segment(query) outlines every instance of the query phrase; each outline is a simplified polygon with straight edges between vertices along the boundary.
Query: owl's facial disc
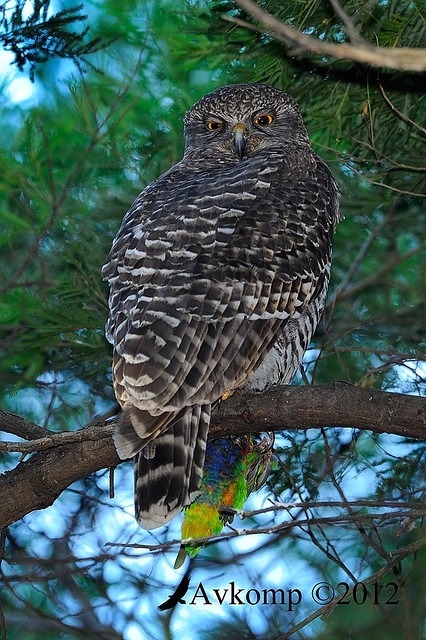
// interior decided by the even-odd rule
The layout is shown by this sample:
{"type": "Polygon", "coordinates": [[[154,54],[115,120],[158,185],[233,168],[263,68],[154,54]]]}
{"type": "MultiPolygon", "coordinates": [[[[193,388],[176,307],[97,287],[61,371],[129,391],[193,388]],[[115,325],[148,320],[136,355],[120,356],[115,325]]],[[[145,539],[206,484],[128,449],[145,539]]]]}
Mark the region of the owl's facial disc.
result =
{"type": "Polygon", "coordinates": [[[240,161],[242,160],[245,154],[247,145],[247,139],[246,137],[248,132],[246,126],[242,123],[237,123],[232,130],[232,137],[233,135],[232,144],[233,148],[240,161]]]}

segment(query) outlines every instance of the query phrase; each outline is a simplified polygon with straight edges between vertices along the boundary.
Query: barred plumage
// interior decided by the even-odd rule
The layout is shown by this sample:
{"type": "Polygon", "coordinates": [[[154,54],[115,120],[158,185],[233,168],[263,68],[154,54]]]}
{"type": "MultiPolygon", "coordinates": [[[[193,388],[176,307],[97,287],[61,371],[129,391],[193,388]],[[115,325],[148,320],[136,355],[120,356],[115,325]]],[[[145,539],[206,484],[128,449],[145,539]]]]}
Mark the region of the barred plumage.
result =
{"type": "Polygon", "coordinates": [[[262,387],[275,376],[288,383],[296,372],[323,308],[329,279],[332,237],[338,218],[338,190],[327,166],[312,150],[297,104],[289,95],[265,84],[225,86],[202,98],[185,116],[185,153],[182,160],[140,193],[124,219],[102,273],[110,285],[110,312],[106,330],[107,339],[114,345],[113,375],[116,396],[124,412],[114,441],[121,458],[136,456],[136,512],[141,525],[149,529],[164,524],[197,496],[201,479],[211,405],[228,391],[241,387],[258,368],[252,388],[262,387]]]}

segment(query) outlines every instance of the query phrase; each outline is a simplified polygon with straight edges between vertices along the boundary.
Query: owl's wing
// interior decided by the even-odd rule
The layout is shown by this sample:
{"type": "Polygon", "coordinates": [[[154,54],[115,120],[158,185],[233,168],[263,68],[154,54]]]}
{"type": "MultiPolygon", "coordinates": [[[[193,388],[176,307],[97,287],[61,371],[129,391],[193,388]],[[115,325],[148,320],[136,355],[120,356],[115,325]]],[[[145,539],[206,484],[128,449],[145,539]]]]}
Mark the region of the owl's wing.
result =
{"type": "Polygon", "coordinates": [[[110,282],[110,312],[106,335],[115,347],[114,376],[118,401],[123,407],[133,406],[157,418],[135,429],[145,444],[164,429],[162,413],[174,415],[185,407],[214,402],[226,391],[241,386],[262,360],[288,319],[300,316],[312,300],[327,287],[331,255],[331,241],[336,215],[328,169],[310,153],[306,160],[311,168],[286,166],[278,154],[268,156],[267,171],[262,168],[267,159],[260,154],[249,163],[188,176],[185,168],[178,165],[137,200],[124,221],[103,274],[110,282]]]}
{"type": "MultiPolygon", "coordinates": [[[[113,372],[116,395],[133,429],[131,448],[128,444],[129,430],[124,419],[115,440],[120,455],[132,454],[160,436],[174,423],[183,429],[189,408],[213,403],[226,392],[242,385],[265,357],[288,319],[298,317],[328,284],[332,233],[337,219],[337,189],[333,197],[333,182],[328,169],[309,151],[297,166],[286,164],[280,153],[254,156],[247,162],[191,172],[183,162],[153,184],[137,199],[124,220],[103,273],[110,284],[110,314],[107,326],[107,338],[113,343],[115,352],[113,372]]],[[[184,494],[164,505],[169,513],[188,503],[192,478],[202,477],[188,466],[193,452],[189,443],[178,466],[184,471],[184,494]]],[[[185,436],[202,453],[207,431],[203,426],[198,434],[185,436]]],[[[156,478],[156,456],[144,476],[156,478]]],[[[138,463],[148,458],[142,452],[138,463]]]]}

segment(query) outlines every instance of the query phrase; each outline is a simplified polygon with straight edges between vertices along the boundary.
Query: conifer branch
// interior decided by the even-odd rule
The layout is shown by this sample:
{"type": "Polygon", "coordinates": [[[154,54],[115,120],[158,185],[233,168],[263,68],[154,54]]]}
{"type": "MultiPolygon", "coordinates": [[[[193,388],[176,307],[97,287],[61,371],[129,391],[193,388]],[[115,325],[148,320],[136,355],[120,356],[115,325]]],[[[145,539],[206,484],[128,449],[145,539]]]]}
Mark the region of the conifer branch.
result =
{"type": "Polygon", "coordinates": [[[14,53],[14,63],[21,72],[28,63],[30,79],[34,81],[34,74],[37,65],[55,57],[71,59],[80,67],[83,61],[91,66],[84,57],[106,46],[110,42],[104,42],[98,37],[86,42],[85,39],[90,27],[84,27],[80,32],[70,28],[87,20],[87,15],[80,13],[84,4],[64,9],[49,16],[50,0],[33,0],[31,16],[23,18],[23,10],[28,8],[28,0],[16,0],[14,11],[9,15],[8,2],[0,3],[0,44],[5,50],[14,53]]]}
{"type": "Polygon", "coordinates": [[[357,39],[352,28],[350,35],[352,43],[327,42],[306,34],[276,18],[251,0],[235,0],[237,5],[263,26],[257,26],[232,16],[224,16],[227,20],[250,29],[254,28],[261,33],[267,33],[285,43],[289,48],[289,56],[305,57],[310,54],[317,54],[338,59],[343,59],[380,68],[389,68],[402,71],[421,72],[426,71],[426,49],[417,49],[406,47],[384,47],[374,46],[364,43],[360,35],[357,39]]]}

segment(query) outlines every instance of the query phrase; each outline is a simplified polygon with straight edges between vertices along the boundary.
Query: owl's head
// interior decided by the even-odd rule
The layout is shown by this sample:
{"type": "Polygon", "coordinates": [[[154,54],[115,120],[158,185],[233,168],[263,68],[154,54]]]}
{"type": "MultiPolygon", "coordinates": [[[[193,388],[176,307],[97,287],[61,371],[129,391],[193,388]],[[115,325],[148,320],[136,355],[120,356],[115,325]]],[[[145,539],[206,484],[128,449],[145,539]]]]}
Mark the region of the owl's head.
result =
{"type": "Polygon", "coordinates": [[[269,85],[263,84],[238,84],[221,87],[201,98],[186,114],[184,119],[185,129],[185,155],[201,150],[205,153],[219,153],[223,159],[228,157],[241,160],[250,155],[266,148],[282,150],[283,146],[292,146],[296,144],[309,145],[309,140],[298,105],[290,95],[269,85]]]}

